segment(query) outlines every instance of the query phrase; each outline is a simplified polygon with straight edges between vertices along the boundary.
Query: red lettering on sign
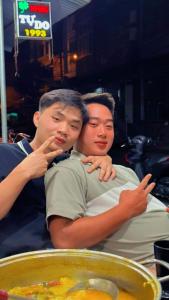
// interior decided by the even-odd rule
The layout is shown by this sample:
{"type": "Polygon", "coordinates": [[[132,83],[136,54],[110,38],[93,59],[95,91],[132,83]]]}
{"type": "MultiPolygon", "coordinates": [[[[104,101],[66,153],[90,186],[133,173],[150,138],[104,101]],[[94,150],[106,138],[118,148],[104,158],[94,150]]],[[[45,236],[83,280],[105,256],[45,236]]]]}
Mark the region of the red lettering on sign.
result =
{"type": "Polygon", "coordinates": [[[45,14],[49,12],[49,6],[45,5],[36,5],[30,4],[29,6],[30,12],[43,13],[45,14]]]}

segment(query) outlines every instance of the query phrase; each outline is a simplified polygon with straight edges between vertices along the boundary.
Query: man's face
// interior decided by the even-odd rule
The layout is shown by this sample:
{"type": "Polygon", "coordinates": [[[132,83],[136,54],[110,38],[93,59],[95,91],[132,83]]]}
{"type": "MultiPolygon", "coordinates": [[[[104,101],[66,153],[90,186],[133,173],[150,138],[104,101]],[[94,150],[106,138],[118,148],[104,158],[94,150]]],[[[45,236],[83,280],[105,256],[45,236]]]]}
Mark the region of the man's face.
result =
{"type": "Polygon", "coordinates": [[[79,138],[76,144],[76,149],[87,156],[90,155],[106,155],[112,145],[114,137],[114,132],[112,115],[109,109],[105,106],[101,104],[96,103],[92,103],[87,105],[87,109],[89,114],[89,122],[83,127],[79,138]]]}
{"type": "Polygon", "coordinates": [[[78,138],[82,127],[82,118],[81,113],[79,109],[71,106],[64,106],[62,103],[58,102],[40,112],[36,112],[34,115],[34,123],[37,129],[36,132],[36,141],[38,148],[49,136],[55,136],[55,140],[52,144],[50,148],[53,150],[60,148],[64,151],[69,150],[73,145],[78,138]]]}

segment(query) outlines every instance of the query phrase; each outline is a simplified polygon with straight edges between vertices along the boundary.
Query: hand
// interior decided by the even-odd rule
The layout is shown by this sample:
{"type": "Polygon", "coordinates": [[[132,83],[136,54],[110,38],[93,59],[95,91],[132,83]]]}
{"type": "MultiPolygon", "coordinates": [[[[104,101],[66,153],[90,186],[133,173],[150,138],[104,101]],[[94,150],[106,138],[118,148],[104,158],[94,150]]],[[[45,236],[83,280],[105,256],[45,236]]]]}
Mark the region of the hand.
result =
{"type": "Polygon", "coordinates": [[[119,205],[123,206],[124,212],[126,212],[130,218],[134,217],[142,213],[146,210],[147,206],[147,198],[148,194],[152,191],[155,185],[155,183],[148,184],[149,181],[152,175],[151,174],[147,174],[142,180],[136,189],[132,190],[125,190],[121,192],[119,201],[119,205]]]}
{"type": "Polygon", "coordinates": [[[112,179],[116,176],[116,172],[112,165],[112,160],[110,156],[106,155],[107,156],[89,156],[83,159],[82,162],[85,163],[92,163],[92,167],[91,165],[87,170],[88,173],[91,173],[98,168],[100,168],[99,176],[99,180],[102,181],[109,181],[107,180],[112,179]]]}
{"type": "Polygon", "coordinates": [[[34,151],[25,158],[18,166],[18,167],[23,169],[21,170],[26,173],[29,178],[29,179],[36,178],[43,176],[47,170],[48,165],[56,156],[60,155],[63,151],[62,149],[58,149],[54,151],[51,151],[49,146],[53,143],[54,139],[53,135],[52,137],[49,137],[38,149],[34,151]]]}
{"type": "Polygon", "coordinates": [[[168,213],[169,213],[169,207],[167,206],[165,211],[168,213]]]}

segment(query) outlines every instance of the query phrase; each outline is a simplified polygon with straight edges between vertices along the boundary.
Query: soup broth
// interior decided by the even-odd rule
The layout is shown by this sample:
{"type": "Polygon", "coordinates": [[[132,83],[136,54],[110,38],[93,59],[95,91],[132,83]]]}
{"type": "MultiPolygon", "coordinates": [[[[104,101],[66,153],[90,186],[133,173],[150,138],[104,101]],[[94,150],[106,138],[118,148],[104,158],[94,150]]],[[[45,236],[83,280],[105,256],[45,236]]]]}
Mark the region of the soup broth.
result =
{"type": "MultiPolygon", "coordinates": [[[[74,291],[68,294],[68,290],[78,283],[78,281],[79,280],[68,277],[63,277],[56,281],[52,281],[45,283],[36,284],[28,286],[20,287],[15,287],[9,290],[9,294],[11,294],[21,296],[25,296],[30,298],[35,298],[38,300],[115,300],[109,294],[101,291],[92,289],[88,290],[82,290],[74,291]]],[[[119,291],[118,300],[137,300],[135,297],[126,291],[119,289],[119,291]]]]}

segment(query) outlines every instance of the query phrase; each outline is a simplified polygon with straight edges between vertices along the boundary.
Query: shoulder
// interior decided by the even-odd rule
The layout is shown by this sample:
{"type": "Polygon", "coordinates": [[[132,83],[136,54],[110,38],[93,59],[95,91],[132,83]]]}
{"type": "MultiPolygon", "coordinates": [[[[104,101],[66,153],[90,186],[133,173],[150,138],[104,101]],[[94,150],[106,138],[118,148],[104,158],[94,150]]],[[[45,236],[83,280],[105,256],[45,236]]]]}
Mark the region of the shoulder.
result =
{"type": "Polygon", "coordinates": [[[72,171],[76,172],[78,170],[82,168],[82,164],[79,160],[68,158],[63,160],[56,163],[54,162],[52,167],[47,171],[52,174],[52,173],[56,173],[62,170],[63,171],[64,169],[68,171],[72,171]]]}
{"type": "Polygon", "coordinates": [[[0,172],[0,180],[1,180],[7,176],[25,157],[25,155],[22,151],[18,146],[17,144],[13,144],[3,143],[5,144],[0,144],[0,167],[1,165],[0,172]]]}
{"type": "Polygon", "coordinates": [[[64,177],[64,178],[72,176],[80,177],[84,175],[84,169],[82,164],[80,160],[74,159],[69,158],[67,159],[66,159],[57,163],[53,163],[53,165],[46,173],[45,177],[45,181],[46,181],[50,180],[53,176],[57,176],[57,178],[60,177],[58,178],[64,177]]]}
{"type": "Polygon", "coordinates": [[[1,153],[7,151],[12,152],[17,150],[18,149],[18,145],[16,144],[15,144],[4,143],[0,144],[0,151],[1,153]]]}
{"type": "Polygon", "coordinates": [[[21,150],[17,143],[12,144],[6,143],[2,143],[4,144],[0,144],[0,160],[4,160],[4,157],[8,158],[8,160],[9,160],[13,158],[18,159],[16,160],[21,160],[26,157],[25,153],[21,150]]]}
{"type": "Polygon", "coordinates": [[[128,181],[132,180],[133,182],[133,180],[139,182],[139,180],[135,172],[130,168],[124,167],[126,166],[118,165],[114,165],[114,167],[116,171],[117,177],[123,177],[123,178],[128,180],[128,181]]]}
{"type": "Polygon", "coordinates": [[[4,144],[0,144],[0,161],[4,162],[4,160],[13,160],[13,158],[17,160],[18,160],[22,159],[21,160],[26,156],[16,143],[15,144],[3,143],[4,144]]]}

